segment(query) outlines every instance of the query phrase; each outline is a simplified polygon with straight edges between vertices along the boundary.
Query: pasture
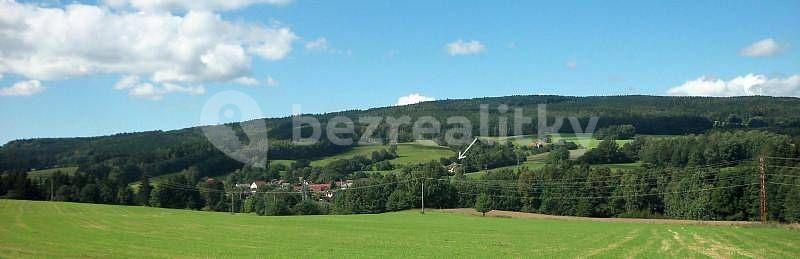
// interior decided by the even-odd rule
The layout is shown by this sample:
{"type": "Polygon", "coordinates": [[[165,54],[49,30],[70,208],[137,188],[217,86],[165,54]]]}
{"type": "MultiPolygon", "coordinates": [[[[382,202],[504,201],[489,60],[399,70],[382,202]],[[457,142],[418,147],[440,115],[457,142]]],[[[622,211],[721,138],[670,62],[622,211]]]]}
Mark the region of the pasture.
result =
{"type": "Polygon", "coordinates": [[[584,220],[528,219],[487,217],[432,211],[422,215],[417,211],[409,211],[371,215],[340,215],[275,217],[141,207],[33,201],[0,200],[0,257],[15,258],[42,257],[92,257],[115,258],[144,257],[446,257],[595,257],[612,258],[627,257],[650,258],[676,257],[719,258],[733,257],[800,258],[800,232],[783,226],[715,226],[680,224],[653,224],[622,222],[600,222],[584,220]]]}
{"type": "MultiPolygon", "coordinates": [[[[451,149],[426,142],[412,142],[410,143],[399,143],[397,146],[397,153],[399,157],[388,161],[394,164],[403,166],[410,164],[427,162],[433,160],[438,160],[445,157],[455,156],[457,154],[451,149]]],[[[340,154],[326,157],[312,161],[311,166],[320,167],[334,160],[350,158],[360,155],[369,158],[372,152],[386,149],[388,150],[390,146],[380,145],[368,145],[366,146],[356,146],[349,150],[340,154]]]]}
{"type": "Polygon", "coordinates": [[[62,167],[46,169],[37,170],[33,170],[28,172],[28,177],[29,179],[33,179],[46,178],[57,172],[61,172],[61,173],[70,175],[75,173],[79,167],[75,166],[70,166],[68,167],[62,167]]]}

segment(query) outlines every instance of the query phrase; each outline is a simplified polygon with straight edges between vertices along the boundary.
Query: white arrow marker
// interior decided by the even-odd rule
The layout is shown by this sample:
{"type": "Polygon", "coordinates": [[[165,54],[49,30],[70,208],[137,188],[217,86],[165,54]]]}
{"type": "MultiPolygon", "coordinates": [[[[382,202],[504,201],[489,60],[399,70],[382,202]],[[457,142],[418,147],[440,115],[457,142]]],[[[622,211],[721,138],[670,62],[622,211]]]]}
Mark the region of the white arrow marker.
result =
{"type": "Polygon", "coordinates": [[[466,158],[465,154],[466,154],[469,149],[475,144],[478,139],[479,138],[475,138],[472,142],[463,152],[459,152],[458,159],[460,160],[466,158]]]}

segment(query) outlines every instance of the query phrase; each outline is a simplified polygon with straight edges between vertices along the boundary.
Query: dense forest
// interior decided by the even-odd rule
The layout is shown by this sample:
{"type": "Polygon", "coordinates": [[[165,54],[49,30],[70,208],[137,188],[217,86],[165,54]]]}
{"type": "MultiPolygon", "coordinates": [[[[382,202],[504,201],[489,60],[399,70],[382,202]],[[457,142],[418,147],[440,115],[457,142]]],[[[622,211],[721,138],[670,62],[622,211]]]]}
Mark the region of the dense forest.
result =
{"type": "MultiPolygon", "coordinates": [[[[800,100],[795,98],[753,97],[720,98],[632,96],[600,97],[512,96],[506,97],[436,101],[412,105],[314,115],[323,123],[335,116],[347,116],[356,120],[360,116],[418,117],[431,116],[445,122],[447,116],[464,116],[474,121],[472,132],[478,135],[481,104],[489,105],[488,132],[491,136],[511,135],[514,108],[524,108],[533,121],[522,128],[524,134],[537,134],[536,106],[546,102],[549,125],[558,117],[574,116],[585,126],[591,116],[599,116],[596,138],[603,140],[576,160],[570,157],[570,151],[580,147],[572,142],[549,143],[545,145],[521,146],[502,142],[480,141],[470,149],[470,155],[463,160],[454,156],[427,163],[399,166],[391,162],[398,157],[396,146],[389,143],[381,150],[312,166],[311,160],[348,151],[352,147],[333,144],[324,131],[320,142],[310,145],[296,145],[291,142],[292,118],[263,119],[269,130],[269,160],[292,160],[291,164],[269,163],[265,168],[249,166],[228,157],[207,141],[200,128],[120,134],[100,137],[16,140],[0,147],[0,196],[5,198],[136,205],[218,211],[252,212],[261,215],[374,213],[420,207],[423,182],[426,206],[436,208],[471,207],[597,217],[653,217],[730,220],[754,220],[758,215],[757,158],[768,157],[770,220],[794,222],[800,220],[800,177],[796,172],[798,168],[800,124],[800,100]],[[27,177],[32,169],[62,168],[66,166],[78,167],[74,173],[56,172],[48,177],[27,177]],[[537,169],[518,167],[528,156],[547,153],[545,167],[537,169]],[[641,167],[623,170],[612,170],[597,165],[639,162],[641,167]],[[500,167],[512,168],[491,171],[478,178],[467,178],[464,174],[500,167]],[[262,184],[256,192],[236,184],[251,182],[262,184]],[[153,177],[169,175],[158,183],[151,183],[153,177]],[[616,139],[631,139],[623,145],[617,144],[616,139]],[[672,134],[681,136],[651,137],[656,134],[672,134]]],[[[381,123],[375,133],[376,138],[388,143],[392,133],[386,123],[381,123]]],[[[415,140],[409,125],[402,125],[397,133],[400,142],[415,140]]],[[[344,138],[359,139],[368,126],[356,123],[355,134],[343,134],[344,138]]],[[[443,145],[443,133],[424,136],[443,145]]],[[[565,121],[558,132],[571,133],[573,128],[565,121]]],[[[453,145],[452,150],[463,150],[468,145],[453,145]]],[[[240,125],[230,125],[241,135],[240,125]]]]}
{"type": "MultiPolygon", "coordinates": [[[[404,116],[415,118],[431,116],[443,122],[450,116],[462,116],[472,120],[474,136],[480,133],[480,115],[481,105],[486,105],[488,113],[488,135],[512,135],[514,109],[522,108],[525,116],[532,117],[533,122],[522,128],[522,134],[537,134],[537,108],[539,104],[546,104],[548,126],[558,117],[575,116],[584,128],[592,115],[599,117],[597,129],[613,125],[632,125],[638,134],[679,134],[702,133],[715,128],[755,128],[795,136],[800,135],[800,100],[796,98],[764,97],[738,97],[724,98],[702,97],[615,96],[597,97],[536,96],[511,96],[460,100],[449,100],[426,102],[412,105],[348,111],[313,115],[324,125],[333,116],[346,116],[356,121],[361,116],[378,116],[398,118],[404,116]],[[505,116],[509,127],[500,127],[498,121],[505,116]],[[500,105],[507,105],[507,109],[500,109],[500,105]],[[509,132],[499,132],[502,128],[509,132]]],[[[128,133],[99,137],[73,138],[29,139],[12,141],[0,147],[0,172],[18,172],[72,165],[78,166],[102,164],[112,167],[137,166],[151,176],[174,173],[193,165],[200,167],[201,174],[212,175],[242,166],[239,162],[229,159],[211,145],[198,127],[177,130],[128,133]],[[207,166],[198,166],[205,161],[209,161],[207,166]]],[[[334,145],[327,141],[325,131],[321,135],[323,140],[313,145],[295,145],[291,143],[293,125],[291,117],[263,119],[269,132],[269,158],[274,159],[308,159],[346,151],[350,147],[334,145]]],[[[411,125],[401,125],[397,134],[400,142],[413,140],[411,125]]],[[[390,136],[389,126],[384,121],[375,132],[376,138],[387,140],[390,136]]],[[[573,127],[566,121],[559,128],[559,132],[573,132],[573,127]]],[[[357,124],[355,140],[364,132],[366,125],[357,124]]],[[[443,133],[449,125],[443,123],[443,133]]],[[[441,138],[442,133],[431,138],[441,138]]]]}

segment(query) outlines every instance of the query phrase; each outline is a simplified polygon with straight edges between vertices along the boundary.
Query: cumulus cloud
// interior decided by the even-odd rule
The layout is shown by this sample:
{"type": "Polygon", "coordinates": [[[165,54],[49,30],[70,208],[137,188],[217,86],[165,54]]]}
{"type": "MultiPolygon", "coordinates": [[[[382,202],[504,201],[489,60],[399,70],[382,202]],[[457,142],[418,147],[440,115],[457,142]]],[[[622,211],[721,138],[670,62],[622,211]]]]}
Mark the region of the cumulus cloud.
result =
{"type": "Polygon", "coordinates": [[[690,80],[679,86],[669,89],[667,95],[684,96],[747,96],[754,95],[777,96],[787,96],[800,97],[800,75],[794,75],[784,78],[768,78],[767,76],[756,74],[750,74],[743,76],[739,76],[727,81],[704,76],[694,80],[690,80]]]}
{"type": "Polygon", "coordinates": [[[41,84],[41,82],[37,80],[30,80],[18,82],[11,86],[10,87],[0,88],[0,96],[29,96],[37,94],[44,91],[45,89],[41,84]]]}
{"type": "Polygon", "coordinates": [[[127,91],[130,96],[137,98],[157,101],[158,100],[162,100],[165,95],[173,93],[181,93],[193,95],[200,95],[205,93],[205,88],[201,86],[183,86],[171,83],[161,83],[160,85],[152,82],[142,82],[138,76],[126,76],[119,80],[114,86],[115,89],[127,91]]]}
{"type": "Polygon", "coordinates": [[[414,104],[427,101],[431,101],[436,100],[432,97],[430,97],[424,96],[418,93],[413,93],[406,96],[402,96],[398,98],[396,105],[398,106],[405,105],[414,104]]]}
{"type": "Polygon", "coordinates": [[[280,83],[277,80],[270,76],[269,75],[266,79],[266,85],[269,86],[276,86],[280,83]]]}
{"type": "Polygon", "coordinates": [[[740,50],[740,55],[744,56],[753,57],[764,57],[773,56],[781,53],[787,46],[783,44],[776,42],[773,38],[768,38],[753,43],[750,45],[740,50]]]}
{"type": "MultiPolygon", "coordinates": [[[[298,38],[291,30],[278,24],[260,25],[226,21],[212,12],[191,10],[182,15],[175,15],[168,12],[132,12],[90,5],[72,4],[61,7],[43,7],[11,1],[0,1],[0,73],[15,74],[34,80],[53,80],[97,74],[119,74],[145,77],[167,90],[166,83],[177,85],[194,84],[209,82],[233,82],[250,74],[252,59],[279,60],[285,58],[292,50],[292,45],[298,38]]],[[[164,3],[170,1],[150,1],[164,3]]]]}
{"type": "Polygon", "coordinates": [[[285,5],[293,2],[291,0],[105,0],[103,4],[115,8],[132,8],[145,11],[154,12],[187,11],[192,10],[215,11],[223,11],[234,10],[246,7],[250,5],[259,4],[285,5]]]}
{"type": "Polygon", "coordinates": [[[478,41],[474,40],[468,41],[459,40],[446,44],[445,49],[448,54],[452,56],[461,55],[469,55],[478,54],[486,51],[486,47],[478,41]]]}

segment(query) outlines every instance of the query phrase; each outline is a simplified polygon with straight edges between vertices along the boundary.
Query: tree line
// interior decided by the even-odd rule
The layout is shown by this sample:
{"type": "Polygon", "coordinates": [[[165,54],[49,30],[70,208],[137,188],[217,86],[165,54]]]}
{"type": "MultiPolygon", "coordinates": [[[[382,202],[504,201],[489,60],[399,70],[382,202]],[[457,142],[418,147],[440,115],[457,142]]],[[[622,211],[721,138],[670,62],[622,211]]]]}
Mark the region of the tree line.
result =
{"type": "MultiPolygon", "coordinates": [[[[262,215],[377,213],[420,207],[423,182],[426,207],[437,208],[475,207],[565,215],[604,217],[636,217],[729,220],[752,220],[758,217],[758,169],[755,160],[760,157],[775,158],[767,161],[769,218],[773,220],[796,222],[800,219],[800,177],[797,173],[800,150],[789,136],[764,131],[720,130],[705,134],[670,137],[639,137],[619,149],[613,140],[603,141],[597,149],[602,163],[609,162],[606,158],[621,154],[644,163],[639,169],[615,170],[590,165],[586,159],[570,160],[565,146],[553,146],[547,166],[536,171],[525,168],[496,170],[476,179],[468,179],[465,175],[447,171],[454,158],[407,166],[391,174],[370,173],[362,171],[396,156],[396,151],[389,149],[374,152],[369,157],[353,157],[315,169],[307,160],[300,160],[288,165],[275,165],[268,168],[239,168],[224,181],[205,176],[201,167],[192,167],[154,184],[141,166],[113,167],[102,165],[80,167],[76,173],[66,174],[57,172],[47,179],[29,179],[26,172],[11,172],[0,175],[0,197],[21,199],[52,199],[62,201],[153,206],[159,207],[217,211],[253,212],[262,215]],[[300,178],[334,182],[339,176],[353,181],[352,185],[342,188],[333,187],[332,197],[314,196],[291,188],[300,178]],[[271,186],[250,196],[233,184],[256,179],[280,179],[289,184],[271,186]],[[133,188],[128,185],[131,173],[141,175],[138,187],[133,188]]],[[[494,168],[514,163],[520,151],[507,144],[480,143],[473,147],[472,160],[461,163],[463,167],[493,162],[494,168]]]]}

